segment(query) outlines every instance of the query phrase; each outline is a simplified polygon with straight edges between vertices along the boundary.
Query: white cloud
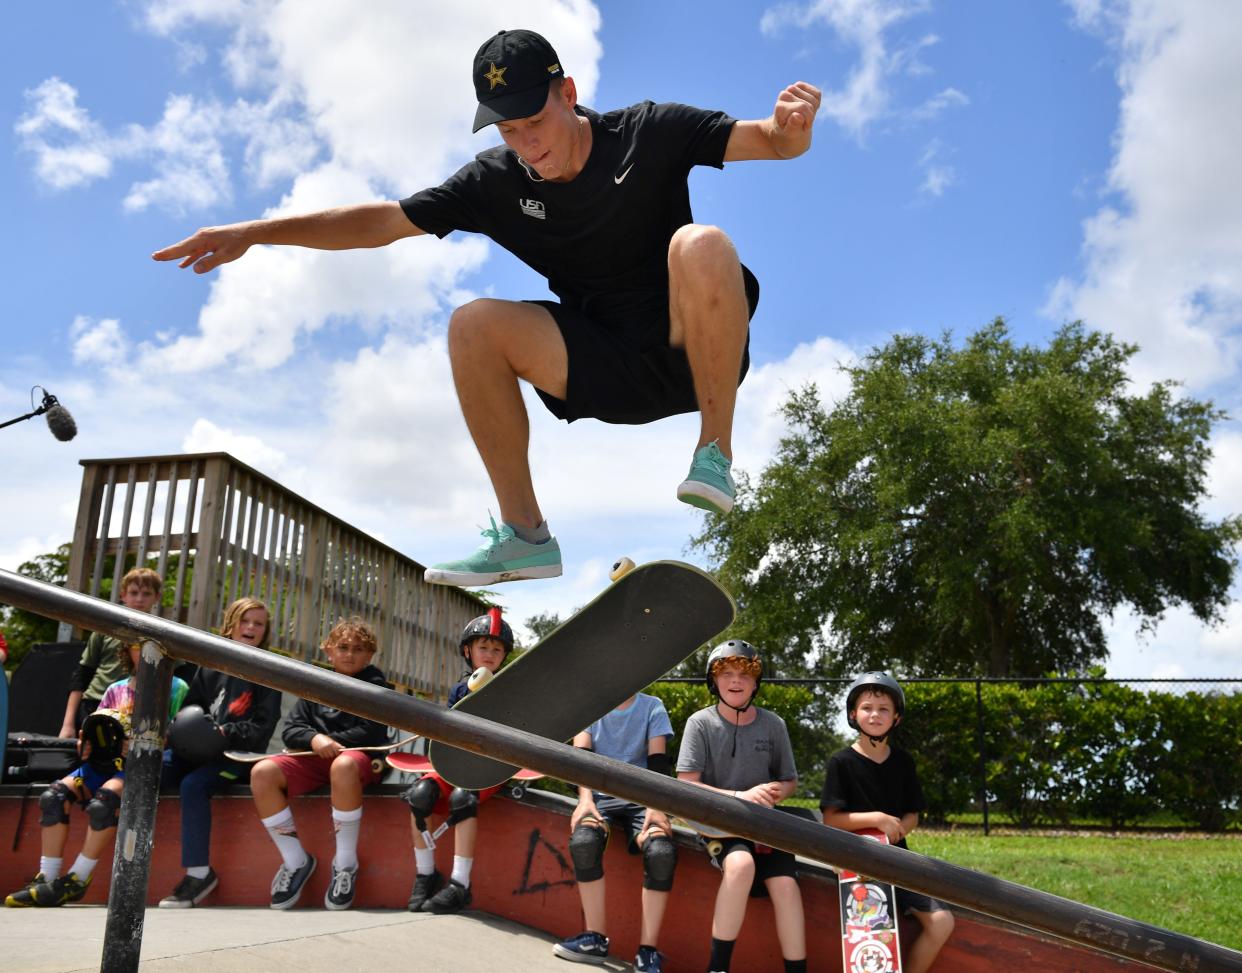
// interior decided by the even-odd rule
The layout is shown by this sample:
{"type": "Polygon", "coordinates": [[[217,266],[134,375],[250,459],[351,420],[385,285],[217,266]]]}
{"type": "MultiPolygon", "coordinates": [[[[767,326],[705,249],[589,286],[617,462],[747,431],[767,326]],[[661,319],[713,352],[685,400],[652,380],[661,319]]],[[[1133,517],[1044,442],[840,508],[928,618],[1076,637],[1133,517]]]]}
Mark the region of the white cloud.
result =
{"type": "Polygon", "coordinates": [[[924,174],[924,179],[919,190],[921,194],[938,198],[957,181],[955,168],[943,160],[947,152],[943,143],[938,139],[934,139],[926,147],[918,163],[924,174]]]}
{"type": "Polygon", "coordinates": [[[237,459],[276,479],[280,479],[289,467],[289,460],[284,452],[265,443],[260,437],[222,428],[205,418],[198,418],[181,443],[181,451],[189,453],[227,452],[237,459]]]}
{"type": "Polygon", "coordinates": [[[34,154],[36,175],[52,189],[65,189],[80,186],[111,174],[112,162],[103,130],[77,102],[77,90],[57,77],[51,77],[34,89],[24,92],[29,107],[14,126],[23,149],[34,154]]]}
{"type": "Polygon", "coordinates": [[[802,30],[818,23],[828,26],[845,42],[858,49],[858,58],[843,88],[824,90],[821,114],[833,119],[855,138],[861,140],[870,124],[889,113],[892,99],[891,83],[899,73],[922,74],[928,70],[918,59],[919,50],[935,43],[937,39],[930,34],[913,43],[893,45],[889,32],[897,24],[931,9],[927,0],[812,0],[806,4],[787,3],[768,9],[761,18],[760,27],[765,34],[774,34],[789,26],[802,30]]]}
{"type": "Polygon", "coordinates": [[[1242,139],[1242,62],[1236,55],[1242,43],[1242,7],[1205,0],[1098,2],[1075,3],[1076,22],[1104,32],[1116,48],[1122,98],[1108,187],[1117,196],[1083,224],[1082,276],[1056,282],[1045,311],[1052,317],[1077,318],[1141,346],[1134,377],[1144,384],[1155,378],[1177,378],[1199,388],[1233,377],[1242,363],[1242,195],[1237,192],[1235,172],[1242,139]]]}
{"type": "Polygon", "coordinates": [[[114,368],[124,363],[127,355],[127,341],[118,319],[104,319],[96,321],[84,315],[78,315],[70,327],[70,336],[73,341],[73,357],[76,364],[96,363],[107,368],[114,368]]]}

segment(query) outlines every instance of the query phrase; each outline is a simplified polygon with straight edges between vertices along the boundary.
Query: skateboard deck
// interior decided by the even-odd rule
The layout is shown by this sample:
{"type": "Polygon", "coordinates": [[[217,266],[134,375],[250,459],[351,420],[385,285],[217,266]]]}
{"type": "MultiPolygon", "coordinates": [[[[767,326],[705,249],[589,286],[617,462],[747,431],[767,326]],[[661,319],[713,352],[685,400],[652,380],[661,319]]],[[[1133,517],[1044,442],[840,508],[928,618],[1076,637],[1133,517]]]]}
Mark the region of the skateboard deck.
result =
{"type": "MultiPolygon", "coordinates": [[[[839,886],[844,973],[900,973],[901,963],[899,943],[898,912],[894,887],[890,884],[867,879],[847,870],[842,870],[839,875],[839,886]]],[[[855,833],[885,844],[889,843],[887,837],[877,829],[864,829],[855,833]]]]}
{"type": "MultiPolygon", "coordinates": [[[[235,762],[244,763],[255,763],[268,758],[279,756],[313,756],[315,751],[309,750],[292,752],[286,751],[271,753],[264,753],[249,751],[228,750],[224,752],[224,757],[235,762]]],[[[366,747],[344,748],[344,750],[356,750],[360,752],[381,753],[394,750],[417,739],[417,735],[410,736],[389,744],[366,747]]]]}
{"type": "MultiPolygon", "coordinates": [[[[427,755],[407,753],[390,753],[386,759],[389,767],[405,773],[427,773],[436,770],[427,755]]],[[[532,781],[542,779],[545,775],[537,771],[524,768],[520,768],[513,774],[511,779],[519,781],[532,781]]]]}
{"type": "MultiPolygon", "coordinates": [[[[591,602],[499,673],[485,686],[462,699],[454,709],[562,742],[566,741],[663,675],[731,624],[736,610],[732,597],[709,575],[694,566],[674,561],[656,561],[628,570],[591,602]]],[[[433,740],[428,753],[439,774],[453,785],[477,791],[512,778],[518,767],[433,740]]]]}
{"type": "Polygon", "coordinates": [[[728,832],[698,821],[674,817],[670,823],[675,826],[681,826],[694,832],[703,840],[703,846],[707,851],[709,856],[714,859],[718,857],[723,849],[723,838],[735,837],[728,832]]]}

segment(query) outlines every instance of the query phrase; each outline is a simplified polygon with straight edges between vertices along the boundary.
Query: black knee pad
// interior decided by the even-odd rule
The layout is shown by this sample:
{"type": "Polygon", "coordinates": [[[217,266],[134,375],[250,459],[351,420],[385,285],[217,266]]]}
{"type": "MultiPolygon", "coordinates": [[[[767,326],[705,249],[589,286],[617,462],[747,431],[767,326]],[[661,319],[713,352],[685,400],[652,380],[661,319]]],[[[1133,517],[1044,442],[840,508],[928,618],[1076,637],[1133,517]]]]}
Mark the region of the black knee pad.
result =
{"type": "Polygon", "coordinates": [[[643,845],[644,889],[666,892],[671,890],[677,857],[676,846],[672,839],[663,834],[650,835],[643,845]]]}
{"type": "Polygon", "coordinates": [[[575,877],[578,882],[588,882],[601,879],[604,875],[602,860],[608,841],[609,833],[607,826],[597,826],[586,824],[579,824],[570,835],[569,848],[574,867],[575,877]]]}
{"type": "Polygon", "coordinates": [[[454,788],[450,794],[449,799],[450,812],[447,822],[451,827],[461,822],[477,816],[479,801],[476,793],[460,788],[454,788]]]}
{"type": "Polygon", "coordinates": [[[434,778],[422,777],[411,785],[402,795],[409,806],[412,814],[420,831],[426,829],[426,819],[432,812],[441,795],[441,791],[438,783],[434,778]]]}
{"type": "Polygon", "coordinates": [[[96,831],[103,831],[117,827],[119,819],[119,812],[121,805],[121,797],[111,790],[101,788],[86,806],[90,829],[96,831]]]}
{"type": "Polygon", "coordinates": [[[59,780],[54,782],[40,795],[39,802],[41,813],[40,824],[45,827],[69,823],[69,816],[66,804],[75,801],[76,796],[72,789],[59,780]]]}

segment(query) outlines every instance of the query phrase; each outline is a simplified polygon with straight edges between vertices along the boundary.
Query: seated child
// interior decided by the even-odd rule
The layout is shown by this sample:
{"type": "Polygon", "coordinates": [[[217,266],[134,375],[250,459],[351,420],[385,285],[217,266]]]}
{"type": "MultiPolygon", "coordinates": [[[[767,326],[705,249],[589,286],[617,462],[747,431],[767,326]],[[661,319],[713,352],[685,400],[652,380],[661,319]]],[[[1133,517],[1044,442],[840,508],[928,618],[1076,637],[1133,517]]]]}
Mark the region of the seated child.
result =
{"type": "MultiPolygon", "coordinates": [[[[904,715],[904,692],[894,679],[882,672],[867,672],[853,681],[846,694],[847,723],[861,735],[850,747],[837,752],[829,759],[820,803],[824,824],[851,832],[872,827],[883,832],[892,844],[907,848],[906,837],[917,826],[925,802],[914,763],[908,752],[889,744],[889,735],[904,715]]],[[[904,973],[926,973],[954,929],[954,915],[937,900],[913,891],[896,888],[898,909],[915,917],[923,931],[905,952],[904,973]]]]}
{"type": "MultiPolygon", "coordinates": [[[[500,785],[475,792],[453,787],[432,771],[424,775],[407,789],[403,796],[410,806],[412,818],[411,826],[416,866],[416,877],[407,906],[410,912],[454,913],[464,909],[472,901],[471,876],[478,829],[477,808],[500,789],[500,785]],[[443,819],[444,827],[455,827],[455,851],[451,875],[447,884],[435,866],[435,842],[427,821],[434,817],[443,819]]],[[[511,627],[501,617],[500,608],[493,607],[488,613],[472,620],[462,631],[460,649],[468,670],[467,676],[450,689],[448,705],[453,706],[470,692],[469,675],[481,668],[493,673],[500,668],[514,646],[511,627]]]]}
{"type": "MultiPolygon", "coordinates": [[[[640,943],[633,967],[640,973],[662,973],[663,959],[656,946],[676,867],[676,849],[666,814],[579,786],[579,802],[571,817],[569,846],[581,898],[586,930],[553,946],[554,955],[570,960],[604,963],[608,957],[603,860],[611,825],[622,827],[627,833],[629,854],[643,854],[640,943]]],[[[667,743],[674,731],[661,699],[639,692],[573,738],[574,746],[661,773],[669,773],[667,743]]]]}
{"type": "MultiPolygon", "coordinates": [[[[283,728],[282,739],[288,751],[313,751],[313,755],[295,756],[284,753],[256,763],[251,771],[251,788],[257,810],[283,861],[272,882],[270,906],[274,909],[290,909],[297,903],[303,887],[316,868],[316,859],[305,851],[298,838],[289,799],[330,783],[336,845],[331,880],[323,902],[330,911],[348,909],[354,900],[358,867],[357,850],[364,787],[380,779],[383,768],[374,766],[372,754],[352,748],[382,746],[387,741],[388,728],[376,722],[303,698],[296,703],[283,728]]],[[[376,636],[370,626],[357,617],[337,622],[321,645],[334,671],[378,685],[387,686],[383,673],[371,662],[377,650],[376,636]]]]}
{"type": "MultiPolygon", "coordinates": [[[[729,640],[714,648],[708,657],[706,682],[719,703],[696,712],[688,719],[677,765],[677,778],[766,807],[773,807],[794,793],[798,780],[786,723],[773,713],[752,704],[761,682],[762,665],[756,648],[741,640],[729,640]]],[[[749,896],[770,895],[786,973],[806,973],[806,952],[803,910],[793,854],[736,837],[724,839],[720,853],[712,861],[723,872],[713,915],[710,970],[728,973],[734,944],[741,929],[749,896]]]]}
{"type": "MultiPolygon", "coordinates": [[[[42,831],[39,873],[23,888],[7,896],[4,904],[11,907],[53,907],[80,900],[85,895],[100,857],[115,837],[124,784],[124,755],[128,752],[134,697],[132,674],[137,668],[141,646],[137,643],[127,646],[122,655],[127,676],[107,687],[97,708],[87,718],[78,734],[80,756],[84,762],[66,777],[53,783],[39,798],[42,831]],[[88,816],[89,829],[81,851],[67,874],[61,874],[69,827],[69,807],[75,803],[82,804],[88,816]]],[[[174,675],[170,686],[169,719],[180,709],[188,688],[184,680],[174,675]]]]}
{"type": "MultiPolygon", "coordinates": [[[[181,816],[181,863],[187,872],[170,894],[159,902],[160,908],[190,908],[202,902],[218,885],[218,877],[208,862],[212,820],[210,799],[215,792],[228,784],[245,781],[252,765],[226,760],[224,750],[265,752],[279,719],[281,696],[280,691],[211,669],[200,668],[191,680],[185,702],[170,731],[161,783],[164,787],[179,787],[181,816]]],[[[233,602],[225,612],[220,635],[260,651],[268,649],[269,613],[263,602],[246,597],[233,602]]]]}
{"type": "MultiPolygon", "coordinates": [[[[118,639],[98,633],[90,633],[78,665],[70,679],[70,689],[59,734],[62,738],[75,738],[85,718],[98,707],[105,691],[114,683],[125,678],[128,672],[124,644],[118,639]]],[[[159,574],[150,568],[138,567],[127,572],[121,580],[119,600],[123,605],[136,611],[149,612],[159,606],[162,590],[162,580],[159,574]]]]}

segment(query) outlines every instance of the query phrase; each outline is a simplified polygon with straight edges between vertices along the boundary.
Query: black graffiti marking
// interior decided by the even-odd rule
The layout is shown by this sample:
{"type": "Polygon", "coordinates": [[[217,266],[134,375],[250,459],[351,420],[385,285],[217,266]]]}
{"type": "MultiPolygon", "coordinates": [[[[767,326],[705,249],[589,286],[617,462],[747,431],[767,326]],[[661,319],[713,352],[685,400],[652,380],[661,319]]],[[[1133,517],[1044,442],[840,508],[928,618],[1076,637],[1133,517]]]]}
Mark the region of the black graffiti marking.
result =
{"type": "Polygon", "coordinates": [[[546,891],[551,888],[564,885],[574,885],[575,881],[572,877],[552,882],[543,881],[530,885],[531,872],[536,851],[540,845],[553,855],[562,873],[572,876],[572,872],[565,858],[557,848],[542,837],[540,829],[536,828],[530,832],[527,853],[520,885],[513,891],[513,895],[532,894],[546,891]]]}

